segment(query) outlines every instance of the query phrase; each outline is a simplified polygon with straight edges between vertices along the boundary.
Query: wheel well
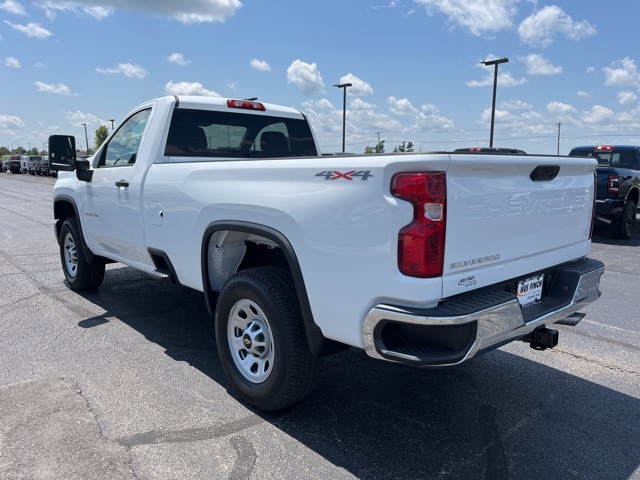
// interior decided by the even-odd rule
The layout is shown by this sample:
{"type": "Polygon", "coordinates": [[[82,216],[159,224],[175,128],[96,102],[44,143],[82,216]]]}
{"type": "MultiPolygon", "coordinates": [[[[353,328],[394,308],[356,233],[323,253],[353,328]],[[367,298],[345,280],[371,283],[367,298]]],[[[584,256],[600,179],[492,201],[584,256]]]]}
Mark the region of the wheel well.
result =
{"type": "Polygon", "coordinates": [[[238,271],[261,266],[277,266],[290,272],[301,308],[303,320],[310,349],[315,355],[322,356],[337,352],[348,346],[325,338],[319,326],[315,323],[311,309],[301,268],[294,250],[286,237],[276,230],[260,225],[235,222],[218,222],[210,225],[205,232],[202,244],[202,274],[203,286],[207,308],[213,316],[218,295],[229,277],[238,271]]]}
{"type": "Polygon", "coordinates": [[[72,203],[68,201],[64,200],[62,201],[58,201],[54,203],[54,217],[57,221],[55,226],[56,232],[56,238],[59,239],[60,232],[62,225],[68,218],[73,217],[77,217],[76,211],[72,203]]]}
{"type": "Polygon", "coordinates": [[[638,189],[634,188],[635,189],[631,189],[627,197],[627,200],[633,200],[636,206],[636,208],[640,207],[639,203],[639,199],[640,195],[638,189]]]}

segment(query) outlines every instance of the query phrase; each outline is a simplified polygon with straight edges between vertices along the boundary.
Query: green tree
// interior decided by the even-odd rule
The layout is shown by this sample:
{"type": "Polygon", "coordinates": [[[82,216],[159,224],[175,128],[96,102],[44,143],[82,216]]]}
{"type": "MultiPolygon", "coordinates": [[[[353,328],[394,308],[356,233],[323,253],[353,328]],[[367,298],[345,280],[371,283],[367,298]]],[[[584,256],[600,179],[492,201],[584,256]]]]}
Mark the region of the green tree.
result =
{"type": "Polygon", "coordinates": [[[108,129],[105,125],[101,125],[95,132],[95,139],[94,143],[96,151],[102,145],[109,135],[109,131],[108,129]]]}
{"type": "Polygon", "coordinates": [[[382,140],[374,147],[367,146],[365,149],[364,153],[367,154],[374,154],[384,153],[384,145],[385,141],[383,140],[382,140]]]}
{"type": "Polygon", "coordinates": [[[6,156],[10,155],[11,152],[10,151],[7,147],[3,146],[1,146],[0,149],[0,156],[6,156]]]}
{"type": "Polygon", "coordinates": [[[40,155],[40,153],[38,149],[34,147],[26,153],[26,155],[35,156],[40,155]]]}
{"type": "Polygon", "coordinates": [[[24,147],[20,146],[19,146],[13,151],[18,155],[22,155],[26,154],[26,150],[24,147]]]}
{"type": "Polygon", "coordinates": [[[408,152],[412,152],[414,151],[414,147],[412,142],[409,142],[403,141],[402,144],[394,148],[394,153],[401,152],[403,153],[408,152]]]}

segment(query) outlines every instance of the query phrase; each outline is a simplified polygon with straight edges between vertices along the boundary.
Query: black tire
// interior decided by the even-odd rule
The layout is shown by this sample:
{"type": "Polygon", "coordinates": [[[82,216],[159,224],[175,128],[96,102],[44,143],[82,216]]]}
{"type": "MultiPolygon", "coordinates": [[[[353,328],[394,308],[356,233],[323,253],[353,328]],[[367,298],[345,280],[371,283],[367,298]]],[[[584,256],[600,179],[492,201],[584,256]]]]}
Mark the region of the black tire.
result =
{"type": "Polygon", "coordinates": [[[95,257],[90,264],[85,256],[84,245],[84,240],[76,218],[72,216],[64,222],[60,231],[59,243],[62,268],[67,282],[70,288],[77,291],[93,290],[99,287],[103,282],[105,271],[105,261],[100,257],[95,257]]]}
{"type": "Polygon", "coordinates": [[[628,200],[625,204],[621,213],[611,224],[612,234],[615,238],[624,239],[629,239],[632,237],[634,224],[636,219],[636,205],[633,200],[628,200]]]}
{"type": "Polygon", "coordinates": [[[320,360],[310,352],[307,341],[298,299],[289,271],[275,267],[259,267],[239,272],[229,278],[219,295],[215,317],[216,342],[223,369],[234,390],[248,403],[263,411],[275,411],[298,402],[310,394],[316,386],[320,360]]]}

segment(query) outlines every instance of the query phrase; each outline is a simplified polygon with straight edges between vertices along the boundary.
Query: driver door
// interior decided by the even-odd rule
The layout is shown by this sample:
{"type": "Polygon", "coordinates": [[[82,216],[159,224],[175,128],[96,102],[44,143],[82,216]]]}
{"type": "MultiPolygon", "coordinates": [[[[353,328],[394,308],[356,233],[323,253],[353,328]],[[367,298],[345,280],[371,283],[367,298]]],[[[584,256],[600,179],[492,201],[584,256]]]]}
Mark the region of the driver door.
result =
{"type": "Polygon", "coordinates": [[[138,152],[143,141],[145,128],[152,109],[148,108],[133,114],[122,124],[101,151],[99,160],[94,172],[93,178],[86,191],[86,208],[83,217],[86,224],[92,247],[125,259],[138,260],[133,240],[133,225],[134,215],[139,215],[138,201],[139,197],[139,188],[133,188],[131,182],[134,174],[138,152]]]}

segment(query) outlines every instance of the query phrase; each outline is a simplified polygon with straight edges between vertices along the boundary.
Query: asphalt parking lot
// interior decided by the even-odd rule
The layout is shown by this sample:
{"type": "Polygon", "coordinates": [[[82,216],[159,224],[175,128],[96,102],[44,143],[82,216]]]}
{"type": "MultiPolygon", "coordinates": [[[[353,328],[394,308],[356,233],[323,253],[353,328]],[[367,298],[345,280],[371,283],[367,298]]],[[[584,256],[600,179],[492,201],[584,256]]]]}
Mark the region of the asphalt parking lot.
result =
{"type": "Polygon", "coordinates": [[[632,241],[614,241],[602,227],[595,230],[592,256],[605,262],[601,299],[585,309],[586,317],[577,327],[561,327],[559,347],[538,353],[519,341],[457,367],[438,370],[418,370],[374,361],[358,350],[350,349],[326,360],[319,388],[305,401],[278,414],[261,414],[245,406],[230,390],[219,365],[209,317],[201,294],[137,272],[121,265],[109,265],[103,286],[94,293],[75,294],[65,286],[52,226],[51,192],[54,178],[2,173],[0,177],[0,479],[484,479],[640,479],[640,222],[632,241]]]}

